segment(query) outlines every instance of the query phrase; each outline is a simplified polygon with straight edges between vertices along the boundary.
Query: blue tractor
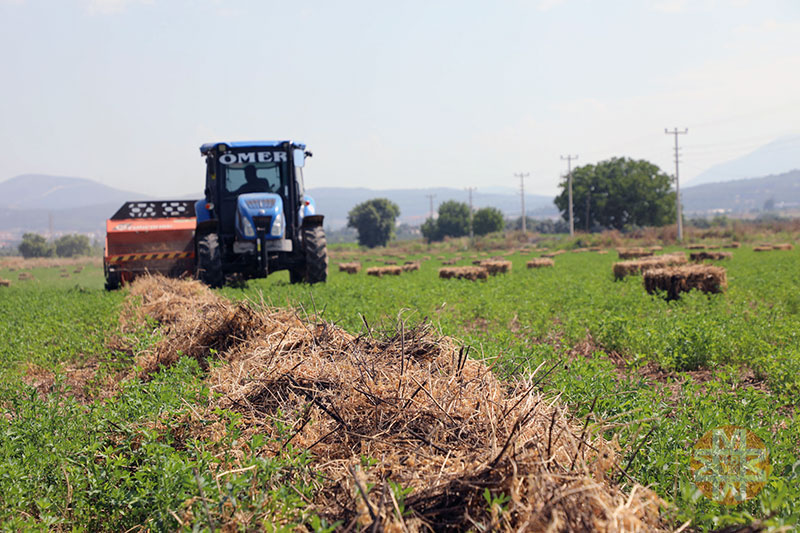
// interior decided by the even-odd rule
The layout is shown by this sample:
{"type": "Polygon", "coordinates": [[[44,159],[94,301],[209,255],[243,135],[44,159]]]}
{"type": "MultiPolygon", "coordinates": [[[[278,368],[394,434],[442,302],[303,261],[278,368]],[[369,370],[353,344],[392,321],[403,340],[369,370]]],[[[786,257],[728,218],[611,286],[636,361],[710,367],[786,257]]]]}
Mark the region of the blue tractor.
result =
{"type": "Polygon", "coordinates": [[[314,200],[304,192],[303,169],[306,158],[311,156],[304,144],[290,141],[210,142],[201,146],[200,151],[206,162],[205,198],[195,203],[196,223],[194,240],[195,248],[195,269],[197,278],[212,287],[221,287],[229,276],[241,279],[260,278],[278,270],[289,270],[291,283],[314,283],[326,281],[328,263],[326,239],[323,227],[323,216],[316,213],[314,200]]]}

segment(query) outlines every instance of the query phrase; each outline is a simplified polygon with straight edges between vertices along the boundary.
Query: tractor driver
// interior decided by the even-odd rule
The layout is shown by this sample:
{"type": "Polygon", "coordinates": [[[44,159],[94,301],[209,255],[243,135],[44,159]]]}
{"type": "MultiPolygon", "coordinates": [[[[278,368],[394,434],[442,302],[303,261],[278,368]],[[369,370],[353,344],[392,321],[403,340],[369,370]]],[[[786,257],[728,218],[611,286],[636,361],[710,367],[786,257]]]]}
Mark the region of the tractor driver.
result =
{"type": "Polygon", "coordinates": [[[237,189],[234,194],[238,195],[247,193],[258,192],[270,192],[271,190],[268,180],[257,177],[257,168],[253,165],[247,165],[244,169],[244,173],[246,182],[237,189]]]}

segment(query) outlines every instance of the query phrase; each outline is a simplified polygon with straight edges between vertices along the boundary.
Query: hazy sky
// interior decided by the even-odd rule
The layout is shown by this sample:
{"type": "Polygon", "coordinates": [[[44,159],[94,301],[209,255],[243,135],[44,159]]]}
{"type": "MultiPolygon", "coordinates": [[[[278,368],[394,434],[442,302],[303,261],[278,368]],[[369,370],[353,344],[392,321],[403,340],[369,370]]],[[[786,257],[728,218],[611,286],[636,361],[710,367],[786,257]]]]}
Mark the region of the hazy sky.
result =
{"type": "Polygon", "coordinates": [[[681,175],[687,180],[712,165],[736,157],[778,137],[800,132],[800,3],[796,0],[633,0],[383,1],[85,0],[0,0],[0,146],[0,181],[26,172],[89,177],[113,186],[156,195],[185,194],[202,190],[203,167],[197,146],[208,141],[291,138],[305,141],[315,154],[305,173],[308,186],[362,186],[375,188],[515,186],[514,172],[531,172],[527,185],[531,193],[553,194],[566,167],[559,155],[579,154],[578,165],[620,155],[651,160],[672,174],[672,140],[663,128],[686,127],[681,175]]]}

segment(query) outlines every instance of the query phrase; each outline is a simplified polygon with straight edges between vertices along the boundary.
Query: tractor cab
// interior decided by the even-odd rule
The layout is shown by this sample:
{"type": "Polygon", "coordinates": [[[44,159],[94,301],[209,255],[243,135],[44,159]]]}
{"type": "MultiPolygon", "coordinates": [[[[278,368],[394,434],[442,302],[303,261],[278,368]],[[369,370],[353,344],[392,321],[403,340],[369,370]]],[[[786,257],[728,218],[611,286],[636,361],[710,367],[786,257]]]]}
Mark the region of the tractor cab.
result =
{"type": "Polygon", "coordinates": [[[196,233],[198,274],[201,278],[211,276],[207,281],[212,285],[219,285],[226,274],[238,274],[246,278],[261,277],[278,270],[289,270],[293,281],[324,281],[327,270],[327,254],[325,250],[324,265],[325,274],[321,274],[319,264],[309,276],[309,240],[315,240],[309,233],[318,233],[324,241],[322,230],[322,216],[316,214],[313,199],[305,194],[302,173],[306,157],[310,155],[304,144],[290,141],[253,141],[251,142],[209,143],[201,146],[200,150],[206,161],[206,175],[205,198],[196,203],[197,223],[196,233]],[[202,265],[207,259],[212,265],[202,265]]]}

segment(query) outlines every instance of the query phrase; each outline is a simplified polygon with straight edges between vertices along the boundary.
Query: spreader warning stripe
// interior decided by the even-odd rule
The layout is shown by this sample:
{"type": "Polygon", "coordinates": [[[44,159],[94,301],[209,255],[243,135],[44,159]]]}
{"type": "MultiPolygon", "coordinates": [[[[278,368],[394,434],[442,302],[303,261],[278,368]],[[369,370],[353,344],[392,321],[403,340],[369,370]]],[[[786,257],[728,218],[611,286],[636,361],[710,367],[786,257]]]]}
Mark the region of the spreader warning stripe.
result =
{"type": "Polygon", "coordinates": [[[123,255],[109,256],[108,261],[114,263],[132,261],[174,259],[192,258],[195,254],[192,252],[166,252],[162,253],[138,254],[127,254],[123,255]]]}

